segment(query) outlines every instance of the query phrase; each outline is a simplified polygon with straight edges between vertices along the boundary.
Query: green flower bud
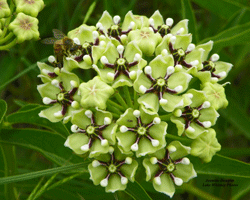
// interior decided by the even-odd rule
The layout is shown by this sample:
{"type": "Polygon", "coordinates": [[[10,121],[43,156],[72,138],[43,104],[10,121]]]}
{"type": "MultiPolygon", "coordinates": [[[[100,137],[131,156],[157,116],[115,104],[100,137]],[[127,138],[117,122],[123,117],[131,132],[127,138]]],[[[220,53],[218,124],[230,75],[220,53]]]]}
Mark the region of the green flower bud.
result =
{"type": "Polygon", "coordinates": [[[16,12],[19,13],[21,12],[27,14],[27,15],[31,15],[33,17],[37,17],[38,13],[44,8],[44,4],[43,0],[15,0],[16,8],[16,12]]]}
{"type": "Polygon", "coordinates": [[[104,82],[98,77],[96,77],[86,83],[81,83],[79,87],[81,96],[81,105],[86,108],[91,107],[97,107],[101,109],[105,109],[106,107],[106,102],[109,98],[114,92],[114,89],[104,82]]]}
{"type": "Polygon", "coordinates": [[[35,18],[22,13],[18,13],[14,21],[12,21],[9,25],[9,29],[16,35],[18,44],[19,43],[21,43],[25,40],[29,40],[33,39],[38,40],[39,38],[38,24],[38,20],[35,18]]]}
{"type": "Polygon", "coordinates": [[[191,155],[200,157],[204,162],[210,162],[212,158],[216,153],[216,152],[220,151],[221,147],[221,146],[218,142],[217,138],[216,137],[216,132],[212,129],[208,129],[208,132],[205,132],[198,137],[192,142],[191,147],[191,155]]]}
{"type": "Polygon", "coordinates": [[[7,2],[7,0],[0,0],[0,19],[3,18],[9,17],[11,13],[11,11],[7,2]]]}

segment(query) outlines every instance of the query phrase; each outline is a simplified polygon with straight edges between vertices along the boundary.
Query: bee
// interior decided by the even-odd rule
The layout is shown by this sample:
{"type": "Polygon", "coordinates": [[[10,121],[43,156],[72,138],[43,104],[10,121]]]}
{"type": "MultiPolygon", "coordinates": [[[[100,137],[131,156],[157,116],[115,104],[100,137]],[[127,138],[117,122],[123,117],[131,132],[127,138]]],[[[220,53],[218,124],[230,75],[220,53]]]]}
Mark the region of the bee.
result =
{"type": "Polygon", "coordinates": [[[57,66],[56,67],[62,68],[63,66],[63,60],[64,56],[68,56],[77,54],[78,51],[82,51],[82,47],[80,44],[76,44],[72,39],[68,37],[63,33],[59,30],[55,29],[52,29],[54,37],[46,38],[41,41],[42,43],[47,44],[53,44],[54,46],[54,54],[57,62],[53,63],[57,66]]]}

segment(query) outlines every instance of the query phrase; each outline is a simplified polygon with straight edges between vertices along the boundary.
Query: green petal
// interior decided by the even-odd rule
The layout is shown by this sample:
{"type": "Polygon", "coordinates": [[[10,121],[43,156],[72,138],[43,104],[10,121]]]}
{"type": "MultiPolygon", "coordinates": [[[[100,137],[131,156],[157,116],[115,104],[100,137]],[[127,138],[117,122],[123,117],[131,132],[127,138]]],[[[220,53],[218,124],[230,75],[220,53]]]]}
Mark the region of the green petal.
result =
{"type": "Polygon", "coordinates": [[[114,81],[114,82],[112,86],[114,88],[123,87],[121,86],[126,86],[130,87],[134,85],[133,84],[130,78],[129,78],[123,74],[119,75],[114,81]]]}
{"type": "Polygon", "coordinates": [[[165,111],[169,112],[173,112],[174,109],[178,108],[182,108],[186,106],[191,104],[191,100],[185,95],[180,96],[176,95],[168,94],[170,93],[165,93],[162,97],[168,101],[166,105],[162,105],[162,107],[165,111]]]}
{"type": "Polygon", "coordinates": [[[153,183],[154,189],[159,192],[163,193],[169,196],[170,197],[172,197],[174,195],[175,191],[175,187],[173,182],[169,175],[165,173],[164,173],[160,176],[161,180],[161,185],[159,185],[154,182],[153,183]]]}
{"type": "Polygon", "coordinates": [[[206,99],[204,91],[200,91],[193,89],[188,90],[186,93],[189,93],[193,94],[192,102],[190,106],[194,108],[194,107],[198,107],[203,104],[206,99]]]}
{"type": "Polygon", "coordinates": [[[186,136],[192,139],[195,139],[196,138],[201,134],[207,131],[204,127],[201,126],[194,122],[193,122],[189,125],[195,130],[192,134],[192,132],[185,131],[186,136]]]}
{"type": "Polygon", "coordinates": [[[191,155],[200,157],[204,162],[210,162],[212,158],[216,153],[216,152],[220,151],[221,147],[221,146],[216,138],[216,134],[214,130],[212,129],[208,129],[208,132],[206,132],[201,135],[194,140],[191,145],[191,155]]]}
{"type": "Polygon", "coordinates": [[[89,164],[88,167],[88,169],[90,173],[90,179],[93,181],[94,185],[99,185],[102,180],[106,177],[108,173],[106,167],[104,166],[93,167],[92,164],[89,164]]]}
{"type": "Polygon", "coordinates": [[[167,128],[168,124],[165,122],[161,122],[160,124],[156,124],[151,127],[148,129],[149,133],[150,136],[154,139],[156,139],[160,141],[161,144],[162,142],[165,143],[165,135],[167,134],[166,130],[167,132],[167,128]]]}
{"type": "Polygon", "coordinates": [[[212,107],[204,109],[203,108],[200,112],[201,116],[200,114],[199,119],[201,122],[205,121],[209,121],[213,124],[211,125],[215,125],[216,122],[218,117],[219,117],[219,115],[217,111],[212,107]]]}
{"type": "Polygon", "coordinates": [[[119,58],[119,54],[116,47],[113,43],[109,42],[107,45],[106,49],[103,53],[104,56],[106,56],[110,64],[111,63],[115,63],[116,59],[119,58]]]}
{"type": "Polygon", "coordinates": [[[159,108],[159,103],[158,96],[156,94],[152,93],[149,93],[145,94],[138,98],[138,103],[141,104],[141,107],[144,111],[145,112],[151,115],[156,114],[158,112],[159,108]]]}
{"type": "Polygon", "coordinates": [[[157,57],[152,60],[149,64],[152,69],[152,77],[156,79],[160,77],[165,77],[165,76],[167,72],[167,68],[170,66],[169,63],[167,63],[165,59],[163,59],[162,55],[158,55],[157,57]]]}
{"type": "Polygon", "coordinates": [[[191,43],[192,39],[192,35],[191,34],[188,34],[184,35],[176,35],[176,40],[173,46],[174,46],[174,49],[177,49],[182,48],[185,52],[187,48],[190,43],[191,43]]]}
{"type": "Polygon", "coordinates": [[[81,150],[81,146],[82,146],[88,143],[89,142],[89,138],[84,134],[80,133],[74,133],[70,135],[69,135],[65,143],[65,146],[69,147],[71,149],[77,154],[83,154],[87,152],[81,150]]]}
{"type": "Polygon", "coordinates": [[[172,28],[171,33],[171,34],[176,35],[178,31],[180,28],[184,28],[184,32],[183,30],[182,34],[188,34],[188,19],[183,19],[185,20],[182,20],[179,22],[172,28]]]}
{"type": "Polygon", "coordinates": [[[72,124],[76,124],[79,127],[83,129],[86,129],[87,126],[91,124],[91,121],[85,114],[86,109],[82,109],[80,110],[75,111],[72,113],[72,117],[71,120],[72,124]]]}
{"type": "MultiPolygon", "coordinates": [[[[34,17],[37,17],[38,14],[44,7],[45,6],[43,0],[28,1],[22,0],[15,0],[16,8],[16,12],[19,13],[21,12],[34,17]]],[[[2,8],[2,5],[1,6],[2,8]]]]}
{"type": "Polygon", "coordinates": [[[78,76],[76,74],[69,72],[62,68],[60,74],[59,72],[58,78],[56,78],[59,82],[63,82],[63,85],[66,91],[70,91],[72,88],[71,83],[70,85],[70,81],[72,81],[72,80],[77,82],[78,85],[80,82],[78,76]]]}
{"type": "Polygon", "coordinates": [[[207,60],[209,54],[212,49],[213,45],[213,41],[210,40],[209,42],[202,44],[201,44],[197,46],[196,45],[196,49],[200,49],[200,48],[204,49],[201,61],[203,62],[203,61],[207,60]]]}
{"type": "MultiPolygon", "coordinates": [[[[165,145],[165,143],[163,144],[159,144],[159,146],[155,147],[153,146],[151,142],[148,138],[142,137],[139,142],[138,147],[138,151],[136,151],[136,156],[138,157],[145,156],[147,154],[153,153],[155,152],[163,146],[165,145]]],[[[163,141],[165,142],[164,139],[163,141]]]]}
{"type": "Polygon", "coordinates": [[[109,28],[110,28],[110,26],[114,24],[113,20],[110,14],[106,11],[104,11],[101,17],[98,22],[100,22],[106,30],[109,28]]]}
{"type": "MultiPolygon", "coordinates": [[[[216,69],[214,73],[216,74],[220,74],[219,73],[224,71],[224,73],[225,71],[227,75],[228,73],[231,69],[233,65],[230,63],[219,61],[216,62],[214,62],[215,66],[215,70],[216,69]]],[[[219,80],[222,80],[227,76],[219,78],[219,80]]]]}
{"type": "Polygon", "coordinates": [[[178,134],[180,137],[183,133],[185,129],[185,123],[184,125],[185,121],[183,118],[179,118],[172,116],[171,116],[170,120],[174,123],[175,123],[178,130],[178,134]]]}
{"type": "Polygon", "coordinates": [[[38,68],[40,69],[40,73],[42,74],[38,75],[38,77],[41,77],[42,81],[43,82],[45,82],[43,83],[50,81],[48,80],[52,80],[51,79],[46,72],[45,74],[43,70],[47,70],[52,73],[54,72],[54,68],[50,66],[45,63],[39,62],[37,62],[38,68]]]}
{"type": "Polygon", "coordinates": [[[195,177],[197,177],[197,173],[195,171],[192,163],[188,164],[190,165],[185,165],[180,163],[176,165],[176,170],[173,172],[174,176],[175,176],[182,179],[184,181],[182,182],[187,182],[191,179],[195,177]]]}
{"type": "Polygon", "coordinates": [[[55,117],[54,114],[55,113],[62,110],[62,106],[60,104],[56,103],[56,104],[46,109],[41,111],[39,114],[40,117],[46,118],[52,122],[55,122],[53,123],[61,121],[62,119],[68,115],[69,111],[67,112],[65,116],[61,117],[55,117]]]}
{"type": "Polygon", "coordinates": [[[125,112],[125,113],[121,115],[119,119],[118,119],[116,123],[119,125],[124,125],[128,127],[135,127],[137,124],[137,118],[133,115],[133,111],[135,111],[131,108],[128,108],[125,112]]]}
{"type": "Polygon", "coordinates": [[[90,147],[90,151],[89,158],[92,158],[101,154],[104,154],[109,152],[109,145],[103,146],[101,145],[101,141],[98,139],[96,139],[92,144],[91,149],[90,147]]]}
{"type": "Polygon", "coordinates": [[[145,158],[143,161],[143,165],[146,171],[146,181],[149,181],[151,178],[152,177],[156,174],[159,169],[159,168],[158,164],[153,165],[150,161],[150,159],[149,158],[145,158]]]}
{"type": "Polygon", "coordinates": [[[109,179],[108,182],[108,184],[105,190],[107,192],[111,192],[113,193],[118,190],[125,190],[127,185],[122,185],[121,182],[121,177],[117,174],[112,174],[109,179]]]}
{"type": "Polygon", "coordinates": [[[146,113],[140,106],[140,110],[139,108],[140,111],[140,114],[141,120],[143,124],[148,124],[152,122],[153,121],[155,117],[159,117],[158,114],[148,115],[150,114],[146,113]]]}
{"type": "Polygon", "coordinates": [[[39,92],[42,98],[46,97],[56,100],[57,98],[57,94],[60,93],[60,89],[53,85],[49,82],[45,82],[47,83],[39,85],[37,87],[38,92],[39,92]]]}
{"type": "Polygon", "coordinates": [[[198,70],[201,70],[202,68],[202,58],[204,51],[200,49],[195,48],[195,49],[188,54],[186,55],[185,60],[187,63],[191,63],[193,61],[198,60],[199,62],[199,64],[195,66],[198,70]]]}
{"type": "Polygon", "coordinates": [[[122,152],[122,153],[126,153],[126,154],[130,152],[131,151],[131,147],[134,142],[136,141],[136,137],[135,133],[134,133],[130,131],[124,132],[126,133],[121,133],[119,130],[116,134],[116,139],[117,137],[119,147],[122,152]]]}
{"type": "Polygon", "coordinates": [[[141,55],[142,57],[142,52],[138,46],[135,41],[132,41],[128,43],[126,47],[124,52],[124,56],[129,63],[134,61],[135,54],[137,54],[137,53],[141,55]]]}
{"type": "Polygon", "coordinates": [[[169,77],[168,82],[168,86],[170,89],[174,89],[176,87],[180,85],[183,87],[183,90],[177,93],[180,93],[186,90],[190,81],[192,77],[192,76],[184,72],[176,72],[178,73],[174,73],[169,77]]]}
{"type": "Polygon", "coordinates": [[[113,123],[112,123],[103,130],[102,129],[102,134],[103,138],[107,139],[111,145],[114,145],[116,141],[115,139],[115,135],[118,125],[113,123]]]}
{"type": "Polygon", "coordinates": [[[142,70],[138,70],[137,75],[137,77],[135,81],[133,86],[136,91],[136,92],[141,93],[139,89],[141,85],[142,85],[148,89],[152,84],[151,82],[143,72],[142,70]]]}
{"type": "Polygon", "coordinates": [[[76,68],[80,68],[79,67],[81,68],[83,67],[80,67],[80,63],[79,63],[75,60],[73,58],[67,57],[68,58],[64,59],[63,64],[64,69],[68,71],[71,71],[76,68]]]}
{"type": "Polygon", "coordinates": [[[125,175],[130,181],[134,182],[134,178],[136,171],[138,167],[138,165],[137,161],[133,160],[131,164],[126,164],[122,165],[120,169],[123,175],[125,175]]]}
{"type": "Polygon", "coordinates": [[[162,16],[159,11],[160,10],[156,10],[152,16],[150,18],[154,19],[154,26],[156,29],[159,25],[160,26],[164,24],[164,21],[162,16]]]}
{"type": "Polygon", "coordinates": [[[171,153],[170,155],[171,159],[176,160],[182,158],[190,153],[191,148],[187,146],[183,145],[178,141],[174,141],[172,142],[167,146],[172,146],[176,147],[176,151],[171,153]]]}

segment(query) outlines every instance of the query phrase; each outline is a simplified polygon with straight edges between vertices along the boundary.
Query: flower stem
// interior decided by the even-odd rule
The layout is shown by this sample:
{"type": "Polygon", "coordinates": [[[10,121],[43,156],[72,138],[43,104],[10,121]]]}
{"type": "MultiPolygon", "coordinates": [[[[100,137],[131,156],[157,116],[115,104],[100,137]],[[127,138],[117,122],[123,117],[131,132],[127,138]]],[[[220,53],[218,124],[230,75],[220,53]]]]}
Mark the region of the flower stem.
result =
{"type": "Polygon", "coordinates": [[[125,96],[126,101],[129,107],[133,108],[133,104],[131,98],[131,97],[128,86],[124,86],[123,89],[125,96]]]}
{"type": "Polygon", "coordinates": [[[2,46],[0,46],[0,50],[7,50],[14,46],[15,45],[16,45],[17,38],[16,40],[16,37],[13,41],[6,45],[2,46]]]}
{"type": "Polygon", "coordinates": [[[194,195],[203,199],[212,200],[221,200],[223,199],[214,196],[194,186],[190,184],[183,184],[182,186],[182,190],[183,189],[186,191],[192,193],[190,194],[194,194],[194,195]]]}
{"type": "Polygon", "coordinates": [[[128,108],[128,106],[124,100],[119,93],[118,90],[116,91],[114,96],[119,103],[126,109],[128,108]]]}
{"type": "Polygon", "coordinates": [[[138,97],[137,93],[134,89],[134,109],[138,109],[138,100],[137,102],[138,97]]]}
{"type": "Polygon", "coordinates": [[[11,31],[7,36],[1,39],[0,40],[0,44],[2,44],[8,41],[13,35],[14,35],[11,31]]]}
{"type": "Polygon", "coordinates": [[[125,111],[124,107],[120,105],[109,99],[107,102],[108,103],[112,106],[113,106],[122,111],[125,111]]]}

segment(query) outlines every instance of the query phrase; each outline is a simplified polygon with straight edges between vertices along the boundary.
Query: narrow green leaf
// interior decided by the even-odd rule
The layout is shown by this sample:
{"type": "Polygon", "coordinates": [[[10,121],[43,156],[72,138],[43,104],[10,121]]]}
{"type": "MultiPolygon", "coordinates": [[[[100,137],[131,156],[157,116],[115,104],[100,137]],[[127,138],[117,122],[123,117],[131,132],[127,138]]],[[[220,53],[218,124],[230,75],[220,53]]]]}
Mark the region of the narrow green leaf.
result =
{"type": "Polygon", "coordinates": [[[93,2],[90,6],[87,12],[83,21],[83,23],[86,23],[94,10],[96,5],[97,0],[93,2]]]}
{"type": "Polygon", "coordinates": [[[210,1],[202,0],[191,0],[200,6],[210,11],[216,15],[226,19],[230,18],[232,15],[240,9],[245,9],[248,11],[250,11],[250,7],[242,4],[234,0],[208,0],[210,1]]]}
{"type": "Polygon", "coordinates": [[[215,36],[213,37],[211,37],[201,41],[200,43],[203,43],[213,39],[214,43],[214,48],[221,48],[223,47],[236,45],[250,43],[250,22],[242,25],[238,25],[221,32],[215,36]]]}
{"type": "Polygon", "coordinates": [[[0,99],[0,125],[2,121],[4,116],[5,116],[7,109],[7,104],[4,100],[0,99]]]}
{"type": "Polygon", "coordinates": [[[82,159],[71,152],[73,151],[69,149],[64,146],[65,139],[60,136],[61,135],[54,134],[50,132],[42,130],[28,129],[2,129],[0,143],[4,144],[8,144],[21,146],[27,148],[32,149],[41,153],[47,158],[52,161],[58,164],[58,165],[62,165],[79,162],[82,160],[82,159]]]}
{"type": "Polygon", "coordinates": [[[22,181],[28,180],[36,178],[43,176],[46,176],[51,175],[57,173],[64,172],[68,172],[72,170],[80,170],[80,168],[86,167],[89,163],[90,162],[87,162],[83,163],[79,163],[55,168],[43,170],[35,172],[34,172],[18,175],[8,177],[0,178],[0,185],[10,183],[22,181]]]}
{"type": "Polygon", "coordinates": [[[234,200],[237,200],[244,196],[244,195],[249,194],[250,190],[250,181],[249,179],[245,179],[239,178],[234,181],[239,184],[238,185],[237,187],[233,187],[232,190],[232,198],[230,199],[234,200]]]}
{"type": "Polygon", "coordinates": [[[141,185],[136,181],[133,183],[129,183],[125,191],[127,193],[134,199],[139,200],[139,199],[148,200],[152,200],[152,199],[141,185]]]}
{"type": "Polygon", "coordinates": [[[194,165],[196,171],[198,175],[201,174],[218,176],[227,177],[233,177],[231,178],[237,177],[250,179],[250,164],[245,163],[241,161],[240,161],[217,154],[213,157],[211,162],[202,164],[198,158],[193,158],[195,157],[190,158],[191,161],[194,165]]]}
{"type": "Polygon", "coordinates": [[[199,40],[198,37],[198,33],[196,25],[197,24],[196,21],[193,9],[192,8],[191,4],[189,0],[181,0],[182,8],[182,18],[184,19],[188,19],[189,21],[188,25],[189,27],[189,32],[193,34],[192,42],[196,44],[199,40]]]}
{"type": "Polygon", "coordinates": [[[70,134],[68,130],[62,122],[54,123],[53,123],[48,120],[44,118],[39,117],[39,115],[40,111],[47,108],[48,107],[37,105],[32,104],[23,107],[17,112],[12,114],[7,117],[7,121],[10,123],[16,124],[17,123],[25,123],[37,125],[54,131],[61,135],[61,136],[65,138],[70,134]]]}

